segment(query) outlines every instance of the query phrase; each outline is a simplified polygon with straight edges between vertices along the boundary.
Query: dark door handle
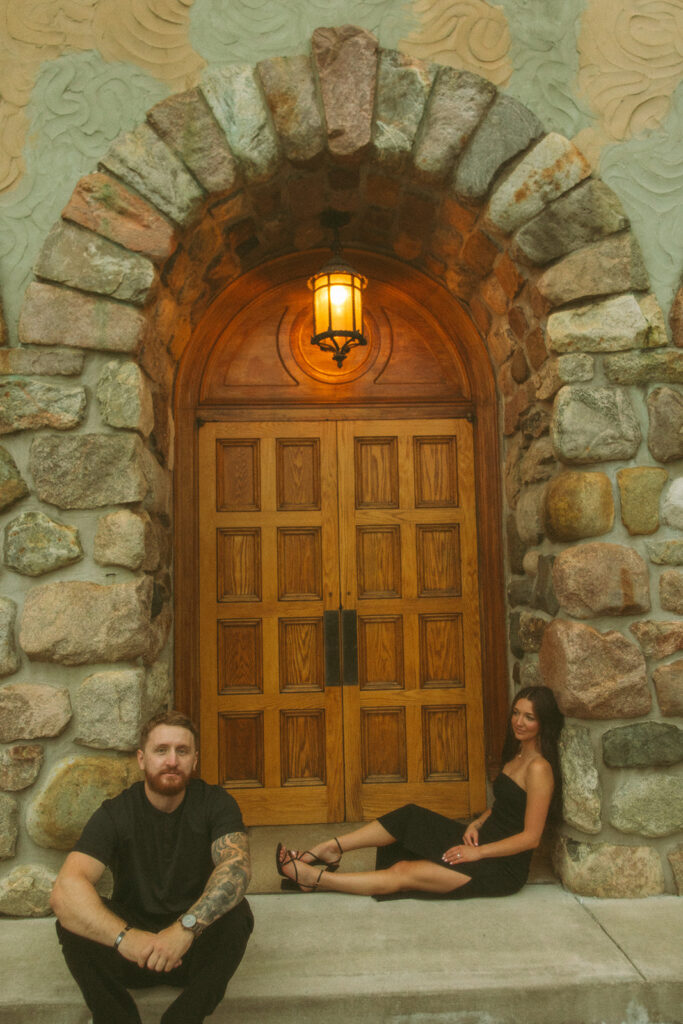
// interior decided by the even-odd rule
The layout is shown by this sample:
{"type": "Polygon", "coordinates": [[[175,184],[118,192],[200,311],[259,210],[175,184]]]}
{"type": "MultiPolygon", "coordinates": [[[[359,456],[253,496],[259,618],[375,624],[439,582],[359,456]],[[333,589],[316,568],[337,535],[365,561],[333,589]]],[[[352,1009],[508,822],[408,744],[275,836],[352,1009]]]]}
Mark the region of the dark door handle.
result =
{"type": "Polygon", "coordinates": [[[339,686],[341,682],[340,633],[340,615],[339,610],[325,611],[323,615],[323,628],[325,685],[328,687],[339,686]]]}
{"type": "Polygon", "coordinates": [[[342,675],[343,685],[358,685],[358,656],[357,633],[357,614],[355,610],[342,610],[341,616],[342,620],[342,675]]]}

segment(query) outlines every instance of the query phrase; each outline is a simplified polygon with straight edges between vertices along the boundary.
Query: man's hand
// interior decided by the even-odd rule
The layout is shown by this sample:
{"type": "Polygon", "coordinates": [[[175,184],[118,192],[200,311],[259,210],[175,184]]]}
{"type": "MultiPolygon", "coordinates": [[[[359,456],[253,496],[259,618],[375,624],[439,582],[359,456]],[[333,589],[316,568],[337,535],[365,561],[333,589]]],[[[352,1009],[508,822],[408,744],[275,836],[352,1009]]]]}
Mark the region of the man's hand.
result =
{"type": "Polygon", "coordinates": [[[133,929],[126,934],[119,946],[119,951],[126,959],[136,962],[139,966],[158,972],[168,972],[179,966],[194,937],[192,933],[181,926],[179,922],[175,922],[158,933],[133,929]]]}

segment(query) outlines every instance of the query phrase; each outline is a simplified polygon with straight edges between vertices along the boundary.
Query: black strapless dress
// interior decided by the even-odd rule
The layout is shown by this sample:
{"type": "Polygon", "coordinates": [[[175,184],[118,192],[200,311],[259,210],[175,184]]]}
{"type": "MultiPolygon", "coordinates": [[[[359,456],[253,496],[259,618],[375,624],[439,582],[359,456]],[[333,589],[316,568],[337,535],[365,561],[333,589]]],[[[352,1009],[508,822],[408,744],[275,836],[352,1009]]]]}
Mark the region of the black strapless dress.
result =
{"type": "MultiPolygon", "coordinates": [[[[462,842],[467,825],[414,804],[408,804],[380,817],[379,822],[396,839],[395,843],[377,849],[376,870],[385,869],[402,860],[429,860],[439,865],[470,876],[471,881],[449,893],[439,894],[437,898],[459,899],[510,895],[520,890],[527,880],[532,852],[526,851],[509,856],[484,859],[459,865],[448,865],[440,858],[447,849],[462,842]]],[[[479,831],[479,846],[523,832],[526,807],[526,791],[502,771],[493,784],[494,800],[491,814],[479,831]]],[[[418,892],[402,892],[377,899],[386,899],[412,897],[435,898],[433,894],[418,892]]]]}

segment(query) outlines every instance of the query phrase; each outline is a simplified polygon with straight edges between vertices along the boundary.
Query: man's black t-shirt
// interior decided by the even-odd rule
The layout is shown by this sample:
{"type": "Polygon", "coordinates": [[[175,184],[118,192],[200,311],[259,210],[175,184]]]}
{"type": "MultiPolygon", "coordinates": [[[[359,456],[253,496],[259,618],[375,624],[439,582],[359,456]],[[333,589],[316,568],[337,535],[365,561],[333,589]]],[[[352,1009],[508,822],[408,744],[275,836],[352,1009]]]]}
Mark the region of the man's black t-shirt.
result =
{"type": "Polygon", "coordinates": [[[214,866],[211,856],[211,843],[225,834],[245,831],[239,807],[234,799],[220,787],[207,784],[199,779],[191,779],[183,802],[170,814],[157,810],[148,800],[142,782],[136,783],[113,799],[106,800],[88,821],[74,849],[95,858],[110,868],[114,878],[113,902],[130,911],[131,918],[152,922],[163,928],[185,912],[201,893],[214,866]]]}

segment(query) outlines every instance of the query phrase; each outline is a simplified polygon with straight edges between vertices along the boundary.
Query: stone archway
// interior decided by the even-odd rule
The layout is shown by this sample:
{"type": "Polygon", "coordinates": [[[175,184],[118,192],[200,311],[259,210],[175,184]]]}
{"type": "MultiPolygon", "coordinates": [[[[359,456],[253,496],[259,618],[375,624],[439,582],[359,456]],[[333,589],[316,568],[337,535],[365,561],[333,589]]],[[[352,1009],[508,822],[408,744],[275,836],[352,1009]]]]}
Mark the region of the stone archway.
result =
{"type": "MultiPolygon", "coordinates": [[[[567,735],[568,790],[576,803],[558,859],[565,883],[580,890],[635,894],[665,889],[666,849],[659,839],[630,846],[626,834],[670,836],[681,822],[628,824],[637,804],[625,754],[596,773],[618,769],[619,807],[602,807],[594,774],[571,766],[593,762],[604,719],[680,714],[675,665],[656,670],[657,712],[642,656],[663,658],[681,647],[680,627],[668,621],[635,623],[624,617],[647,613],[659,565],[680,564],[680,543],[662,534],[643,544],[660,526],[658,498],[667,476],[662,466],[682,454],[662,449],[663,423],[681,422],[680,400],[670,386],[682,380],[681,353],[668,347],[666,330],[620,204],[568,139],[545,133],[532,113],[479,77],[382,50],[367,32],[347,27],[315,32],[311,55],[209,71],[199,88],[172,97],[150,111],[147,122],[116,140],[94,173],[82,179],[43,247],[21,314],[21,349],[11,352],[10,367],[24,378],[8,383],[7,432],[55,430],[32,441],[29,468],[36,497],[48,509],[114,509],[97,522],[97,564],[125,566],[132,576],[113,586],[71,579],[25,588],[18,648],[11,627],[17,604],[7,598],[2,611],[10,626],[2,662],[5,676],[18,671],[22,651],[30,660],[61,665],[137,663],[125,685],[138,714],[159,699],[160,658],[170,629],[170,481],[173,464],[171,401],[176,366],[202,313],[226,285],[273,256],[322,244],[319,211],[330,205],[352,212],[344,243],[388,253],[425,272],[461,304],[484,338],[497,381],[507,505],[506,580],[514,681],[548,679],[574,722],[567,735]],[[578,656],[589,646],[606,682],[596,694],[578,656]],[[80,373],[87,354],[84,382],[70,387],[36,378],[80,373]],[[89,412],[85,384],[96,385],[99,414],[89,412]],[[615,876],[636,861],[641,877],[622,883],[615,876]],[[115,612],[121,636],[106,628],[115,612]],[[614,526],[618,486],[622,523],[614,526]],[[640,648],[622,632],[629,622],[640,648]],[[607,542],[570,546],[601,535],[607,542]],[[649,422],[649,451],[641,442],[649,422]],[[660,384],[646,399],[643,387],[660,384]]],[[[65,847],[73,830],[50,817],[63,763],[56,759],[40,792],[27,794],[30,836],[39,845],[65,847]]],[[[81,699],[79,742],[109,747],[81,699]]],[[[664,805],[670,776],[651,772],[647,799],[664,805]]],[[[677,491],[669,497],[674,521],[681,512],[677,491]]],[[[99,778],[102,757],[83,768],[99,778]]],[[[68,563],[53,559],[40,573],[68,563]]],[[[667,596],[660,608],[681,609],[667,596]]],[[[55,735],[42,725],[31,735],[55,735]]]]}

